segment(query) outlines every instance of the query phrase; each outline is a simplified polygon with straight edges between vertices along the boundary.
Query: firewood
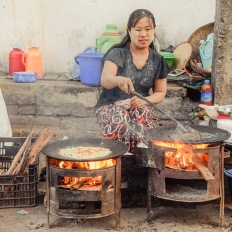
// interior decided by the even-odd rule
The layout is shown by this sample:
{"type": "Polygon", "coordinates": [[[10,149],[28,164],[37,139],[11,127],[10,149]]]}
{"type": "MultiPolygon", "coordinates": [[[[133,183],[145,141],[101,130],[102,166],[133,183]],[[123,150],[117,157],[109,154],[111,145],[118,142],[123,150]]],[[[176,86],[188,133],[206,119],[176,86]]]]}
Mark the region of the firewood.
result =
{"type": "Polygon", "coordinates": [[[12,172],[12,174],[18,174],[23,166],[24,162],[25,163],[29,153],[29,151],[28,151],[30,147],[30,143],[28,143],[24,151],[23,156],[22,156],[20,161],[17,165],[12,172]]]}
{"type": "Polygon", "coordinates": [[[22,157],[24,153],[24,152],[28,146],[28,143],[32,142],[31,141],[31,131],[30,133],[27,137],[25,141],[14,158],[9,168],[6,172],[5,175],[9,175],[13,173],[13,171],[17,165],[19,161],[22,157]]]}
{"type": "Polygon", "coordinates": [[[81,188],[83,185],[84,187],[84,185],[86,181],[83,181],[79,182],[71,186],[73,189],[77,190],[81,188]]]}
{"type": "Polygon", "coordinates": [[[193,161],[195,166],[199,171],[207,182],[209,180],[213,180],[215,179],[214,177],[209,170],[204,164],[202,160],[200,159],[198,155],[194,155],[192,158],[193,161]]]}
{"type": "MultiPolygon", "coordinates": [[[[14,171],[16,168],[16,174],[18,169],[19,171],[20,169],[19,165],[20,166],[23,159],[23,157],[27,152],[31,142],[32,131],[31,130],[25,141],[14,158],[12,162],[10,167],[9,168],[4,174],[4,175],[8,175],[15,174],[14,171]],[[20,164],[19,162],[20,160],[20,164]]],[[[3,197],[6,198],[7,198],[11,190],[12,186],[10,185],[8,186],[7,186],[3,194],[3,197]]]]}
{"type": "Polygon", "coordinates": [[[53,132],[49,132],[49,129],[45,127],[37,139],[32,146],[32,147],[29,154],[26,166],[24,172],[27,172],[28,168],[29,165],[34,163],[36,159],[37,154],[39,154],[44,146],[49,142],[53,135],[53,132]]]}
{"type": "Polygon", "coordinates": [[[7,186],[3,194],[3,198],[7,198],[11,190],[12,186],[7,186]]]}

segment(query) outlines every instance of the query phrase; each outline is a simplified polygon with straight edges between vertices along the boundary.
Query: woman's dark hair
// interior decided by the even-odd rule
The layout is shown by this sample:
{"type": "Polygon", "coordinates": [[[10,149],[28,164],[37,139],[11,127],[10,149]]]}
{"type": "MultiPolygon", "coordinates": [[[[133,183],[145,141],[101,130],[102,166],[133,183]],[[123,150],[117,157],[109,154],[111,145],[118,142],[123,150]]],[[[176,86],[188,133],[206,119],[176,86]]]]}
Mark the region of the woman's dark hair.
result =
{"type": "MultiPolygon", "coordinates": [[[[127,43],[131,41],[130,39],[129,32],[130,31],[132,27],[134,27],[139,20],[144,17],[145,17],[149,18],[152,22],[154,27],[156,26],[155,21],[155,19],[152,13],[149,11],[145,9],[138,9],[134,11],[133,11],[130,16],[127,25],[127,32],[126,34],[120,43],[113,46],[108,50],[104,56],[105,57],[108,53],[108,52],[114,48],[120,48],[125,47],[127,43]]],[[[149,46],[150,48],[154,50],[155,48],[153,41],[152,42],[149,46]]]]}

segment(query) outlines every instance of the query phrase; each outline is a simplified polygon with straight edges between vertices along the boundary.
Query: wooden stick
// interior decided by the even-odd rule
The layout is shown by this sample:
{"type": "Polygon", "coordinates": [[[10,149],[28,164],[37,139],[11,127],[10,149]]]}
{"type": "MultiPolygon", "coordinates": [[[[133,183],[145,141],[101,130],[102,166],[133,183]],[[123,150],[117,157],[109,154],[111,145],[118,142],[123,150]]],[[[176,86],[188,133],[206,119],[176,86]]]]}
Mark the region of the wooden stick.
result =
{"type": "MultiPolygon", "coordinates": [[[[9,168],[6,173],[3,174],[6,175],[14,174],[14,170],[18,168],[17,167],[21,162],[22,160],[22,156],[24,156],[27,152],[29,146],[30,146],[32,132],[31,130],[25,141],[16,155],[13,160],[10,167],[9,168]],[[20,159],[20,163],[19,162],[20,159]]],[[[12,186],[10,185],[8,186],[7,186],[4,193],[3,192],[3,196],[4,198],[8,197],[9,194],[11,190],[12,186]]]]}
{"type": "Polygon", "coordinates": [[[199,171],[207,182],[209,180],[213,180],[215,179],[214,177],[209,170],[204,164],[201,159],[200,159],[198,155],[194,155],[192,158],[193,162],[194,162],[195,166],[199,171]]]}
{"type": "Polygon", "coordinates": [[[28,157],[27,163],[25,168],[24,171],[25,173],[27,170],[29,165],[34,163],[37,155],[48,142],[49,142],[53,135],[53,132],[49,132],[48,128],[44,128],[43,130],[35,142],[32,146],[30,153],[28,157]]]}
{"type": "Polygon", "coordinates": [[[23,156],[22,156],[20,161],[17,165],[12,172],[12,174],[18,174],[20,171],[24,163],[25,162],[29,151],[28,150],[31,145],[30,142],[29,142],[26,147],[24,151],[23,156]]]}
{"type": "Polygon", "coordinates": [[[11,164],[11,165],[7,171],[6,171],[5,175],[9,175],[12,174],[12,173],[14,169],[17,165],[25,150],[27,146],[31,139],[31,132],[27,137],[25,141],[14,158],[12,163],[11,164]]]}

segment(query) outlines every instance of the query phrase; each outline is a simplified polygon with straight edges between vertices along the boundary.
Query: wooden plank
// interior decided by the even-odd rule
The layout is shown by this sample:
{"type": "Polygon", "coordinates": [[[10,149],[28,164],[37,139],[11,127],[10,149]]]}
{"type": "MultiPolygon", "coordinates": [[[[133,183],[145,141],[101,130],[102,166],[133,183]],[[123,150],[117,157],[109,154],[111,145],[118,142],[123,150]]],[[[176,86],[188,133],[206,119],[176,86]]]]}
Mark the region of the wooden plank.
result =
{"type": "Polygon", "coordinates": [[[201,159],[200,159],[198,155],[194,155],[192,159],[195,165],[195,166],[199,171],[202,175],[206,181],[212,180],[216,179],[214,177],[209,170],[204,164],[201,159]]]}

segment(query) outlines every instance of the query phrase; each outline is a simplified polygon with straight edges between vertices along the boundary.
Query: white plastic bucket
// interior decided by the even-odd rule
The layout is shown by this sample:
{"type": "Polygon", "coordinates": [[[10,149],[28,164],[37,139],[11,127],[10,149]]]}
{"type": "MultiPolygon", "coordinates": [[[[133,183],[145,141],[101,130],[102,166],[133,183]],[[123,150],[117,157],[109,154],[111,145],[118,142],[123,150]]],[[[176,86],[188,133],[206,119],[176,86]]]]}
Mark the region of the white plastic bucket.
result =
{"type": "MultiPolygon", "coordinates": [[[[226,130],[231,133],[231,136],[232,134],[232,120],[230,119],[217,119],[217,128],[220,128],[226,130]]],[[[225,141],[225,142],[230,143],[232,143],[232,136],[228,139],[226,140],[225,141]]]]}

